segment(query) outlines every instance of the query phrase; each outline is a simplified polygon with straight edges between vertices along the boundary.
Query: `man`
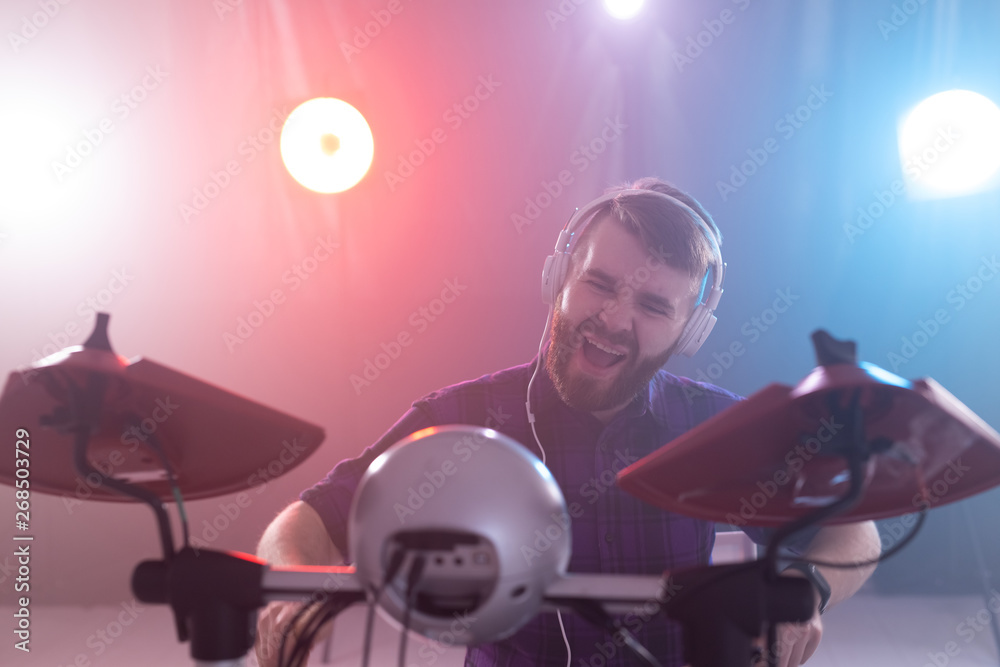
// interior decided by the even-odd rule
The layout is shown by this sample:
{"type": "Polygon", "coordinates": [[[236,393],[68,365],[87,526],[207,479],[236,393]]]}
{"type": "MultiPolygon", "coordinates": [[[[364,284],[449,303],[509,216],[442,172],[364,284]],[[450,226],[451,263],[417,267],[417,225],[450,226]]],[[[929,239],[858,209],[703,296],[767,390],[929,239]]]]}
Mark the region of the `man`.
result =
{"type": "MultiPolygon", "coordinates": [[[[551,343],[536,361],[438,391],[418,401],[382,439],[355,459],[341,462],[320,484],[307,490],[266,529],[257,554],[275,565],[340,564],[347,549],[346,522],[355,486],[371,461],[388,446],[427,426],[454,423],[481,425],[506,433],[542,457],[558,482],[571,509],[573,550],[569,571],[648,575],[707,563],[714,539],[713,524],[655,509],[622,492],[611,482],[614,473],[736,402],[740,397],[716,387],[671,375],[660,369],[674,352],[698,348],[690,342],[707,336],[705,302],[714,291],[721,295],[719,233],[710,217],[695,199],[660,180],[643,179],[598,199],[592,217],[575,216],[567,232],[566,269],[547,267],[544,278],[552,307],[551,343]],[[532,415],[524,409],[526,395],[532,415]]],[[[479,666],[566,665],[567,655],[560,627],[564,623],[573,664],[634,665],[633,656],[607,641],[609,635],[578,618],[542,614],[505,641],[470,649],[465,664],[479,666]]],[[[816,560],[858,562],[879,551],[875,526],[870,522],[820,530],[805,553],[816,560]]],[[[628,629],[667,666],[682,664],[680,628],[660,614],[634,616],[628,629]]],[[[818,609],[807,625],[783,628],[777,651],[782,665],[799,665],[814,652],[823,631],[818,609]]],[[[829,585],[827,604],[835,604],[855,593],[872,569],[819,569],[829,585]]],[[[295,609],[291,604],[272,604],[261,615],[257,654],[269,665],[265,654],[295,609]]]]}

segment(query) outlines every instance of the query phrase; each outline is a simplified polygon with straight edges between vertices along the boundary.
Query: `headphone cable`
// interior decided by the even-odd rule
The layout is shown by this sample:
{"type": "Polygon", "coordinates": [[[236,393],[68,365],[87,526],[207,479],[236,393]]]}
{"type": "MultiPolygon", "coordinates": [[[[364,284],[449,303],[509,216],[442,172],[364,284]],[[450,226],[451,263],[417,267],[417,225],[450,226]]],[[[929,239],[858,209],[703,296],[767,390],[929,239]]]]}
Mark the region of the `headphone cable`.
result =
{"type": "Polygon", "coordinates": [[[540,453],[543,466],[546,462],[546,453],[539,439],[536,428],[536,419],[531,407],[531,394],[533,385],[543,363],[543,350],[545,341],[548,335],[549,328],[552,322],[554,310],[554,306],[549,307],[545,326],[539,344],[536,364],[528,384],[525,405],[527,417],[529,423],[536,443],[540,453]]]}

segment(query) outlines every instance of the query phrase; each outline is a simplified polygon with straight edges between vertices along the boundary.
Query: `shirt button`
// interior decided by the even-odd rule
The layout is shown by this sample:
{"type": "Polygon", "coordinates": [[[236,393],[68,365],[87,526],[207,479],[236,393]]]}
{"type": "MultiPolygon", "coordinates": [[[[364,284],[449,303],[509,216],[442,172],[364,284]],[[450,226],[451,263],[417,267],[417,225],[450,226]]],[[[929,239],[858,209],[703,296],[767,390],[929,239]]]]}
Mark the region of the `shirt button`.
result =
{"type": "Polygon", "coordinates": [[[607,532],[604,538],[607,543],[612,543],[614,540],[614,536],[609,532],[607,532]]]}
{"type": "Polygon", "coordinates": [[[609,450],[609,448],[606,442],[602,442],[601,444],[600,442],[599,448],[601,452],[607,454],[609,450]]]}

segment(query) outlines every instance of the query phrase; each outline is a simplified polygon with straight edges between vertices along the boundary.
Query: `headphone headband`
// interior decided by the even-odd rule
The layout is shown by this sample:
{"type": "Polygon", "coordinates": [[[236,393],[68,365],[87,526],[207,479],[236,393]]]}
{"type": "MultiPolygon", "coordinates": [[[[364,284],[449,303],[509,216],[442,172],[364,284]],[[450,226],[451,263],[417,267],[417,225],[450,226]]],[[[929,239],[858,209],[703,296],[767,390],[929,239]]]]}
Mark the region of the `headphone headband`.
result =
{"type": "Polygon", "coordinates": [[[599,196],[576,211],[559,234],[553,254],[546,259],[542,274],[542,300],[553,308],[567,276],[571,255],[582,233],[590,223],[597,212],[608,203],[620,198],[651,195],[663,198],[687,211],[690,215],[693,224],[699,226],[711,245],[715,261],[706,271],[705,282],[712,275],[712,286],[707,295],[703,291],[700,302],[692,314],[678,342],[678,351],[689,357],[699,349],[715,325],[716,319],[714,313],[722,294],[726,266],[722,259],[716,232],[698,213],[682,201],[670,195],[653,190],[639,189],[626,189],[599,196]]]}

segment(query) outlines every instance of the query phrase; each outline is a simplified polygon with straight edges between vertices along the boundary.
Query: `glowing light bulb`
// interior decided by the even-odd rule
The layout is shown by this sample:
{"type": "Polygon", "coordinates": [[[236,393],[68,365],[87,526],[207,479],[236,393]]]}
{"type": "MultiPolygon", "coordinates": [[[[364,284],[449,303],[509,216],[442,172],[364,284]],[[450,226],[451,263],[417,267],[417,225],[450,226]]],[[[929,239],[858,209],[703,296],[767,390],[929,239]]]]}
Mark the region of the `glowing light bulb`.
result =
{"type": "Polygon", "coordinates": [[[302,185],[316,192],[327,193],[341,192],[355,186],[364,176],[370,167],[374,153],[374,142],[371,129],[361,113],[347,102],[333,98],[316,98],[300,104],[287,118],[281,132],[280,148],[283,161],[290,174],[302,185]]]}
{"type": "Polygon", "coordinates": [[[1000,110],[995,103],[982,95],[968,90],[950,90],[929,97],[916,106],[901,123],[899,129],[899,148],[903,171],[911,192],[915,197],[930,198],[950,197],[973,193],[987,187],[1000,169],[1000,110]]]}
{"type": "Polygon", "coordinates": [[[605,0],[604,5],[607,12],[613,17],[622,20],[626,20],[632,18],[638,14],[644,4],[644,0],[605,0]]]}

